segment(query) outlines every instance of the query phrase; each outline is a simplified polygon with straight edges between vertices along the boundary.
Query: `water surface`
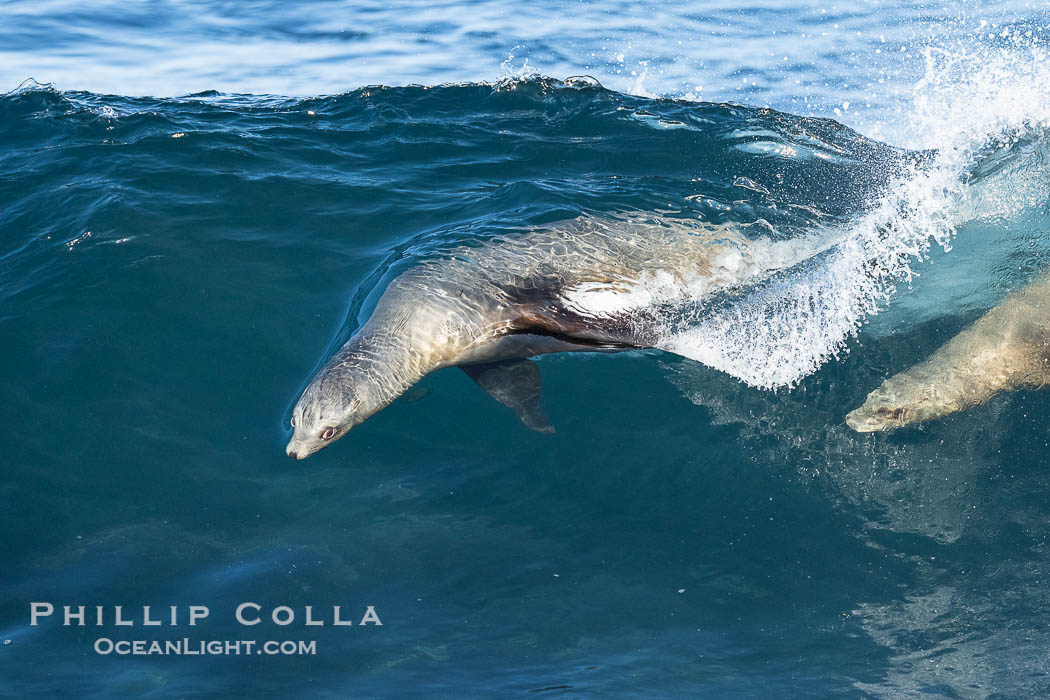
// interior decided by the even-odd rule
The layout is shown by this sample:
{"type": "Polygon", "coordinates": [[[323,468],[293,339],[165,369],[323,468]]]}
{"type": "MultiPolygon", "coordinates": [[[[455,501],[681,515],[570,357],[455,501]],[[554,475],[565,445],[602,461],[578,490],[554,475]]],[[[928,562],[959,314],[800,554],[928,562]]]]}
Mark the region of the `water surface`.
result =
{"type": "Polygon", "coordinates": [[[458,7],[158,4],[140,12],[104,5],[84,14],[63,3],[12,3],[1,10],[5,25],[21,28],[3,47],[5,81],[52,80],[0,96],[0,417],[6,442],[0,480],[0,533],[0,694],[23,696],[494,696],[643,697],[868,696],[1028,697],[1046,694],[1050,481],[1045,470],[1050,393],[1020,392],[920,428],[858,436],[842,420],[883,378],[911,366],[1048,265],[1047,111],[1042,10],[1006,3],[994,7],[758,4],[730,11],[699,5],[680,11],[594,2],[553,15],[545,5],[480,4],[468,19],[458,7]],[[754,287],[676,311],[674,331],[707,365],[657,351],[541,358],[553,436],[531,433],[457,371],[443,371],[309,461],[284,456],[288,410],[318,365],[363,320],[392,274],[462,243],[474,245],[576,217],[641,217],[682,224],[734,224],[784,242],[824,235],[828,251],[754,287]],[[169,640],[188,628],[29,626],[28,604],[210,606],[198,639],[316,639],[315,656],[118,657],[91,650],[98,636],[169,640]],[[238,626],[231,613],[240,602],[379,612],[383,627],[238,626]],[[518,78],[524,56],[543,76],[518,78]]]}

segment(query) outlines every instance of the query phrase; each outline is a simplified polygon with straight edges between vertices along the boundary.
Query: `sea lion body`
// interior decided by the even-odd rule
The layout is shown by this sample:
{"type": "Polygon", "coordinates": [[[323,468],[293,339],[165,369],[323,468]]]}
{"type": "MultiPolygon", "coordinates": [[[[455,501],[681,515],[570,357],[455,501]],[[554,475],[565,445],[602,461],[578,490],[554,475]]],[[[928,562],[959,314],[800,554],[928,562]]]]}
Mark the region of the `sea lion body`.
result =
{"type": "Polygon", "coordinates": [[[882,431],[939,418],[983,403],[1000,392],[1023,389],[1038,389],[1050,383],[1050,276],[1045,276],[1005,300],[952,339],[921,364],[888,379],[868,396],[864,404],[847,415],[846,424],[860,432],[882,431]]]}
{"type": "Polygon", "coordinates": [[[431,371],[459,365],[498,401],[513,408],[528,426],[541,431],[552,431],[540,405],[538,367],[520,359],[551,352],[602,351],[655,347],[662,330],[653,309],[661,305],[678,303],[746,282],[795,261],[772,243],[759,246],[738,227],[679,223],[584,218],[490,241],[476,247],[458,247],[443,257],[426,261],[394,278],[381,297],[371,317],[314,377],[293,410],[294,432],[286,451],[299,459],[321,449],[387,405],[431,371]]]}

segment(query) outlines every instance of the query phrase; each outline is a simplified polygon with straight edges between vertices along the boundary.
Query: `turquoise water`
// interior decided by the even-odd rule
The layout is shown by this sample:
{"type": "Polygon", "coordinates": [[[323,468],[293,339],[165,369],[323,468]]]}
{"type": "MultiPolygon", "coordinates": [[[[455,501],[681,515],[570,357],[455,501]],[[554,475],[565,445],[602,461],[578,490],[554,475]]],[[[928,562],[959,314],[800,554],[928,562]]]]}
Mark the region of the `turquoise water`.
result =
{"type": "Polygon", "coordinates": [[[0,420],[5,441],[0,483],[0,694],[5,696],[560,697],[1030,697],[1048,694],[1050,485],[1046,458],[1050,392],[1018,392],[928,425],[875,436],[852,433],[842,421],[885,377],[912,366],[1050,263],[1045,14],[1026,5],[954,6],[757,4],[743,9],[644,10],[610,3],[578,5],[543,26],[544,5],[479,4],[468,18],[454,6],[347,8],[318,3],[245,9],[167,2],[139,14],[103,4],[89,16],[58,4],[10,4],[0,14],[19,33],[3,48],[5,81],[39,80],[0,97],[0,420]],[[580,216],[750,226],[785,244],[821,235],[826,251],[755,286],[673,311],[678,334],[709,366],[659,351],[540,358],[554,435],[531,433],[458,371],[441,370],[329,448],[300,463],[284,456],[290,408],[317,368],[364,319],[393,275],[461,243],[473,245],[580,216]],[[176,640],[316,640],[316,654],[183,656],[96,654],[96,640],[176,640]],[[233,610],[247,600],[263,606],[260,625],[238,625],[233,610]],[[61,605],[87,605],[86,626],[62,626],[61,605]],[[179,625],[142,626],[142,605],[161,618],[179,605],[179,625]],[[292,625],[273,625],[267,613],[285,604],[297,613],[292,625]],[[30,603],[51,602],[57,613],[30,625],[30,603]],[[189,628],[189,605],[208,605],[210,617],[189,628]],[[383,626],[357,624],[372,605],[383,626]],[[331,625],[336,604],[355,625],[331,625]],[[307,605],[328,623],[303,625],[307,605]],[[116,604],[138,624],[116,626],[116,604]]]}

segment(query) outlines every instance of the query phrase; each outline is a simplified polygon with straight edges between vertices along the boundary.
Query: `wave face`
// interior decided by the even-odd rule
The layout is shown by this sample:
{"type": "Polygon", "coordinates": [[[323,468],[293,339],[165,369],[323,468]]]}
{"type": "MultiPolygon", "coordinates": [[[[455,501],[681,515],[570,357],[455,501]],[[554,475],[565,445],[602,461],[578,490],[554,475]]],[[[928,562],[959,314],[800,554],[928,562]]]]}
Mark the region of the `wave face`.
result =
{"type": "MultiPolygon", "coordinates": [[[[61,693],[86,642],[61,630],[27,627],[20,601],[147,604],[208,603],[218,615],[244,599],[318,606],[373,600],[385,615],[383,635],[320,630],[321,657],[308,663],[316,694],[396,695],[395,689],[483,688],[486,695],[568,685],[598,695],[696,696],[697,683],[712,695],[897,695],[935,687],[951,692],[1045,694],[1046,682],[1022,671],[1045,664],[1047,595],[1039,577],[1046,563],[1045,395],[1025,393],[902,435],[856,437],[841,420],[883,377],[921,359],[970,320],[1050,265],[1050,139],[1045,56],[1035,43],[972,61],[949,51],[926,51],[926,76],[916,85],[910,150],[874,141],[834,121],[745,106],[648,98],[611,91],[588,79],[526,78],[486,84],[364,88],[336,96],[296,99],[208,93],[168,99],[109,96],[31,86],[0,97],[0,338],[0,421],[6,427],[3,530],[23,535],[0,540],[0,638],[59,666],[46,679],[20,663],[4,673],[27,696],[61,693]],[[454,373],[440,373],[299,470],[282,455],[285,412],[315,367],[364,319],[390,278],[413,265],[581,218],[612,237],[618,221],[743,236],[762,271],[667,305],[655,272],[634,296],[658,322],[661,347],[702,364],[655,353],[541,359],[558,436],[529,435],[454,373]],[[807,643],[809,669],[798,675],[798,649],[807,643]],[[1006,629],[1023,631],[1023,646],[1002,637],[1006,629]],[[756,644],[770,663],[754,664],[756,644]]],[[[103,696],[167,688],[188,696],[210,690],[195,665],[132,666],[103,658],[85,691],[103,696]]],[[[227,683],[285,695],[291,666],[235,660],[225,669],[227,683]]],[[[240,628],[217,619],[210,633],[232,638],[240,628]]]]}
{"type": "MultiPolygon", "coordinates": [[[[768,332],[763,338],[738,315],[708,314],[709,300],[699,292],[692,303],[651,310],[663,325],[661,345],[765,388],[793,383],[833,353],[884,289],[868,270],[874,260],[898,267],[879,271],[892,282],[906,270],[906,262],[887,263],[905,244],[915,250],[922,231],[903,241],[878,234],[879,250],[852,254],[859,220],[877,211],[929,156],[895,149],[867,139],[835,122],[739,106],[656,101],[607,91],[591,81],[534,79],[489,85],[365,89],[333,98],[302,100],[253,100],[208,94],[177,100],[126,99],[28,89],[4,98],[1,117],[26,128],[16,131],[11,155],[36,175],[52,172],[51,186],[10,193],[16,204],[12,225],[31,234],[15,244],[23,261],[48,252],[120,251],[139,260],[162,254],[166,237],[121,223],[177,194],[194,220],[230,218],[229,206],[264,207],[293,230],[277,231],[248,212],[236,213],[220,238],[273,240],[280,246],[313,245],[310,234],[298,229],[318,204],[343,243],[369,240],[381,258],[362,294],[382,289],[385,273],[440,256],[456,245],[497,242],[536,226],[569,219],[649,220],[656,225],[705,228],[752,243],[759,268],[794,268],[800,250],[818,238],[832,266],[851,266],[833,276],[846,291],[811,289],[814,272],[780,274],[773,285],[795,285],[793,304],[813,313],[764,308],[754,299],[721,302],[749,314],[768,332]],[[17,213],[75,211],[77,219],[56,227],[34,228],[17,213]],[[807,351],[793,364],[784,359],[802,348],[807,351]]],[[[164,223],[192,239],[194,226],[167,210],[164,223]]],[[[593,229],[591,237],[617,237],[614,224],[593,229]]],[[[33,286],[13,276],[3,293],[33,286]]],[[[642,297],[660,299],[659,290],[642,290],[642,297]]],[[[786,287],[769,292],[784,300],[786,287]]],[[[895,223],[884,217],[882,231],[895,223]]]]}
{"type": "MultiPolygon", "coordinates": [[[[702,284],[692,298],[661,305],[659,260],[647,263],[650,281],[636,284],[633,296],[653,301],[644,311],[659,321],[659,347],[704,363],[762,389],[793,386],[839,352],[865,319],[886,305],[899,282],[908,281],[932,242],[947,249],[958,227],[993,216],[1005,226],[1041,211],[1048,202],[1044,120],[1025,110],[976,127],[972,119],[938,149],[908,152],[870,140],[835,122],[740,106],[652,100],[612,92],[583,77],[565,82],[538,78],[485,85],[364,89],[337,97],[300,100],[241,98],[208,93],[175,100],[150,100],[26,89],[3,98],[2,117],[18,127],[4,140],[14,167],[52,175],[48,186],[11,191],[13,227],[30,235],[7,242],[22,260],[114,244],[136,260],[163,253],[163,237],[125,224],[147,205],[177,194],[194,220],[231,218],[219,238],[271,240],[280,247],[314,244],[304,225],[316,205],[323,213],[336,255],[352,256],[365,239],[373,253],[369,282],[358,287],[359,299],[382,289],[390,274],[464,246],[494,243],[565,220],[596,220],[591,237],[617,237],[616,220],[695,229],[696,235],[725,236],[751,244],[731,293],[711,296],[702,284]],[[68,211],[74,218],[36,228],[29,224],[38,211],[68,211]],[[244,210],[231,217],[228,207],[246,205],[271,212],[265,223],[244,210]],[[274,232],[276,220],[291,230],[274,232]]],[[[0,294],[13,294],[39,282],[10,276],[0,294]]],[[[193,236],[176,212],[166,213],[166,224],[193,236]]],[[[357,304],[340,339],[359,321],[357,304]]],[[[987,96],[990,109],[1001,100],[987,96]]]]}

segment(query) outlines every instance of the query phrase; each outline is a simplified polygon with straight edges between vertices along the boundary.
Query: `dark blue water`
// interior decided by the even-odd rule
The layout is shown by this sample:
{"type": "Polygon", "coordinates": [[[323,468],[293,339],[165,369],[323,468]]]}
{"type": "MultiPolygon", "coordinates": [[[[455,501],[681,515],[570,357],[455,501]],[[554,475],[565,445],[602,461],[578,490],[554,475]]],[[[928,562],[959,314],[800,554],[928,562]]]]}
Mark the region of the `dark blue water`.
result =
{"type": "Polygon", "coordinates": [[[2,15],[25,30],[4,49],[6,74],[58,81],[57,88],[33,84],[0,97],[0,415],[5,440],[0,478],[0,696],[299,697],[692,697],[863,696],[1030,697],[1048,694],[1050,483],[1046,458],[1050,392],[1018,392],[929,425],[878,435],[853,434],[842,421],[885,377],[910,367],[1049,264],[1050,185],[1041,14],[1024,6],[908,8],[758,6],[725,15],[696,8],[694,21],[755,30],[721,37],[734,53],[674,43],[688,34],[656,20],[639,28],[622,18],[642,8],[584,4],[546,29],[522,19],[538,9],[479,4],[476,25],[442,8],[353,8],[376,22],[354,25],[326,5],[232,8],[161,4],[148,14],[13,3],[2,15]],[[476,244],[579,216],[760,227],[787,244],[819,233],[831,247],[762,286],[683,313],[682,337],[775,361],[705,365],[659,351],[540,358],[555,436],[531,433],[456,370],[440,371],[331,447],[300,463],[284,456],[289,409],[317,367],[362,321],[395,273],[461,243],[476,244]],[[702,102],[676,88],[635,90],[608,60],[587,64],[586,55],[636,31],[635,42],[670,74],[721,61],[702,96],[750,104],[702,102]],[[169,640],[316,640],[315,655],[97,655],[96,639],[169,640]],[[864,33],[863,42],[812,54],[810,67],[775,69],[777,89],[734,91],[752,56],[809,51],[793,40],[825,22],[864,33]],[[300,91],[260,68],[269,41],[322,55],[338,42],[383,68],[338,82],[305,57],[285,59],[311,77],[300,91]],[[496,61],[524,30],[561,48],[549,77],[508,79],[496,63],[441,65],[472,54],[496,61]],[[896,76],[870,108],[842,108],[842,95],[896,76]],[[386,25],[420,38],[421,50],[383,50],[386,25]],[[949,42],[905,38],[961,14],[949,42]],[[706,315],[744,311],[765,330],[719,326],[706,315]],[[238,625],[233,610],[247,600],[263,606],[259,626],[238,625]],[[143,604],[160,617],[179,605],[179,625],[142,626],[143,604]],[[62,626],[61,605],[87,605],[87,625],[62,626]],[[807,72],[828,64],[848,77],[823,87],[807,72]],[[227,71],[208,57],[241,31],[227,71]],[[284,604],[297,613],[292,625],[273,625],[267,613],[284,604]],[[778,289],[813,303],[761,306],[778,289]],[[30,603],[44,601],[57,613],[30,626],[30,603]],[[165,64],[196,90],[165,89],[165,64]],[[210,617],[189,628],[189,605],[208,605],[210,617]],[[885,59],[880,34],[906,58],[885,59]],[[357,624],[373,605],[383,626],[357,624]],[[112,605],[138,622],[115,626],[112,605]],[[355,625],[332,626],[332,605],[355,625]],[[304,626],[305,605],[327,624],[304,626]],[[237,91],[331,96],[273,97],[237,91]],[[51,32],[49,50],[28,48],[51,32]],[[767,48],[770,27],[787,35],[767,48]]]}

